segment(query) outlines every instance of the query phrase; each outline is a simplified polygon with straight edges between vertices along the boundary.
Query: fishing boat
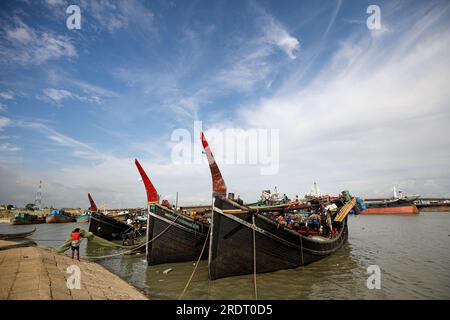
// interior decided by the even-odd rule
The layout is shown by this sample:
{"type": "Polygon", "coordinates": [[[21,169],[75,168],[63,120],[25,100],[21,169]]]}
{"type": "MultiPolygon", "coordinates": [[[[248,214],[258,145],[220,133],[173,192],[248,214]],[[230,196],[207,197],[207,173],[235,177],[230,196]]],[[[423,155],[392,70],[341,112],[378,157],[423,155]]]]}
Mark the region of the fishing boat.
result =
{"type": "MultiPolygon", "coordinates": [[[[171,263],[191,261],[198,259],[204,246],[209,228],[209,222],[203,216],[203,221],[197,220],[185,214],[180,210],[173,209],[167,201],[163,201],[160,205],[157,191],[137,159],[136,158],[135,163],[140,174],[146,190],[148,206],[147,237],[147,246],[146,248],[148,265],[155,265],[165,263],[171,263]]],[[[207,251],[205,250],[201,258],[207,259],[207,251]]]]}
{"type": "MultiPolygon", "coordinates": [[[[303,266],[328,256],[341,248],[348,238],[347,215],[356,204],[355,197],[349,201],[341,197],[333,200],[327,204],[335,204],[339,210],[332,223],[332,237],[325,237],[307,232],[299,232],[286,228],[282,228],[270,217],[275,211],[274,207],[269,207],[266,212],[260,208],[254,208],[240,204],[226,197],[227,191],[226,185],[203,133],[201,139],[209,163],[212,179],[214,204],[213,208],[211,238],[209,249],[209,278],[213,280],[225,277],[269,272],[303,266]]],[[[281,213],[286,213],[287,207],[280,207],[281,213]]],[[[324,203],[317,203],[319,207],[324,203]]]]}
{"type": "Polygon", "coordinates": [[[88,196],[90,203],[90,208],[89,231],[95,235],[108,240],[120,240],[124,239],[126,233],[130,231],[134,227],[124,222],[119,221],[98,211],[97,207],[89,192],[88,196]]]}
{"type": "Polygon", "coordinates": [[[22,239],[32,235],[36,230],[36,228],[33,228],[35,229],[29,231],[18,233],[7,233],[5,234],[1,233],[0,236],[0,240],[5,240],[22,239]]]}
{"type": "Polygon", "coordinates": [[[50,214],[46,217],[46,223],[63,223],[74,222],[77,220],[76,219],[73,215],[63,210],[54,209],[56,210],[52,210],[50,214]]]}
{"type": "Polygon", "coordinates": [[[88,213],[82,215],[78,217],[77,218],[77,222],[80,223],[88,223],[90,218],[90,214],[88,213]]]}
{"type": "Polygon", "coordinates": [[[20,225],[37,224],[44,223],[46,222],[46,218],[44,216],[40,216],[26,213],[19,213],[10,219],[10,224],[15,225],[20,225]]]}

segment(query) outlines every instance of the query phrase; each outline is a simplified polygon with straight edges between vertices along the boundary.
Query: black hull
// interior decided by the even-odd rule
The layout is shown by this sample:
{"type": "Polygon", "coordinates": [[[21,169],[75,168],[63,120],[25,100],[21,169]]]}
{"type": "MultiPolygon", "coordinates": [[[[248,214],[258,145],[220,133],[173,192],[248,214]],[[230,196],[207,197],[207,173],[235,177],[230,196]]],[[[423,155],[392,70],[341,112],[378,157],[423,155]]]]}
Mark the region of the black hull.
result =
{"type": "MultiPolygon", "coordinates": [[[[213,215],[213,223],[209,256],[209,276],[211,280],[232,276],[254,274],[254,252],[256,256],[256,273],[272,272],[277,270],[294,268],[314,262],[335,252],[346,242],[348,235],[346,220],[341,225],[338,236],[331,240],[318,240],[300,235],[293,231],[285,229],[277,229],[276,224],[261,215],[255,214],[255,220],[256,228],[253,232],[252,223],[252,218],[250,214],[236,215],[224,214],[221,209],[215,208],[213,215]],[[255,250],[253,244],[253,234],[255,234],[255,250]]],[[[216,206],[226,209],[221,201],[216,199],[216,206]]]]}
{"type": "Polygon", "coordinates": [[[92,213],[90,218],[89,225],[89,231],[95,235],[110,241],[113,240],[122,240],[124,233],[129,231],[131,227],[125,223],[118,221],[111,217],[106,216],[96,213],[92,213]]]}
{"type": "MultiPolygon", "coordinates": [[[[177,213],[160,206],[155,206],[154,212],[149,212],[147,239],[152,240],[147,246],[147,259],[148,265],[155,265],[167,263],[174,263],[192,261],[196,261],[200,255],[206,239],[209,226],[206,224],[195,222],[187,217],[181,216],[177,218],[177,213]]],[[[205,260],[208,256],[208,250],[209,244],[206,244],[206,247],[201,258],[205,260]]]]}

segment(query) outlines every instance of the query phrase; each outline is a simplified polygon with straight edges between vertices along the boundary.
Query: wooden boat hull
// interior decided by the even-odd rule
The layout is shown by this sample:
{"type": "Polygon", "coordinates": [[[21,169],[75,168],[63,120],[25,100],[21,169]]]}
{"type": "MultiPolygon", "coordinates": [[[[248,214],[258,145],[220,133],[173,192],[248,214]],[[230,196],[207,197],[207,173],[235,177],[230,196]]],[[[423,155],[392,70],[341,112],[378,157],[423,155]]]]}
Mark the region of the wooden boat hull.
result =
{"type": "Polygon", "coordinates": [[[213,223],[209,255],[209,276],[211,280],[232,276],[254,274],[254,253],[256,257],[256,273],[272,272],[277,270],[294,268],[314,262],[335,252],[347,241],[348,234],[346,218],[342,224],[338,236],[331,240],[320,240],[303,236],[293,231],[277,229],[276,224],[263,216],[255,215],[256,228],[252,227],[250,214],[235,215],[222,213],[222,209],[232,209],[224,207],[222,202],[216,200],[216,208],[213,214],[213,223]],[[253,244],[253,238],[255,234],[255,248],[253,244]]]}
{"type": "Polygon", "coordinates": [[[82,223],[88,223],[90,218],[90,215],[83,215],[77,218],[77,222],[82,223]]]}
{"type": "MultiPolygon", "coordinates": [[[[147,226],[148,229],[147,234],[148,239],[154,239],[147,246],[147,257],[148,265],[156,265],[166,263],[176,263],[181,262],[194,261],[198,259],[200,255],[206,239],[209,228],[207,224],[196,222],[186,217],[180,215],[157,204],[149,214],[147,226]]],[[[208,256],[208,250],[209,244],[207,243],[205,249],[201,258],[205,260],[208,256]]]]}
{"type": "Polygon", "coordinates": [[[368,208],[368,209],[361,212],[362,214],[373,215],[392,215],[413,214],[419,214],[419,209],[414,205],[407,205],[403,206],[394,206],[380,207],[376,207],[368,208]]]}
{"type": "Polygon", "coordinates": [[[10,220],[10,224],[13,225],[24,225],[39,224],[44,223],[46,222],[45,218],[41,218],[30,220],[14,219],[14,218],[10,220]]]}
{"type": "Polygon", "coordinates": [[[20,239],[22,239],[32,235],[36,230],[36,228],[33,228],[35,229],[25,232],[19,233],[1,234],[0,235],[0,240],[20,239]]]}
{"type": "Polygon", "coordinates": [[[46,223],[64,223],[75,222],[76,220],[75,218],[71,217],[64,216],[60,215],[50,215],[46,217],[46,223]]]}
{"type": "Polygon", "coordinates": [[[90,217],[89,224],[89,231],[95,235],[108,240],[122,240],[125,232],[129,231],[131,227],[125,223],[118,221],[111,217],[96,213],[92,213],[90,217]]]}

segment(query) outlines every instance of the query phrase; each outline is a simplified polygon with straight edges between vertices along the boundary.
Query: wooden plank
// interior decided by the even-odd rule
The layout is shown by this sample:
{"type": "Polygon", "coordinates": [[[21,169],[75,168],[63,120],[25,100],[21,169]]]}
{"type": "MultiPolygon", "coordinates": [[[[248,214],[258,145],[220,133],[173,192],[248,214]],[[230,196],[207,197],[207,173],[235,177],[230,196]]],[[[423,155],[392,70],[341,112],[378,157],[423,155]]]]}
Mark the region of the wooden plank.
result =
{"type": "Polygon", "coordinates": [[[338,222],[342,222],[346,216],[347,216],[351,209],[355,206],[356,202],[356,198],[354,196],[352,199],[343,206],[334,220],[334,221],[338,222]]]}
{"type": "Polygon", "coordinates": [[[248,213],[249,211],[237,209],[230,209],[226,210],[223,210],[223,213],[230,214],[235,214],[248,213]]]}

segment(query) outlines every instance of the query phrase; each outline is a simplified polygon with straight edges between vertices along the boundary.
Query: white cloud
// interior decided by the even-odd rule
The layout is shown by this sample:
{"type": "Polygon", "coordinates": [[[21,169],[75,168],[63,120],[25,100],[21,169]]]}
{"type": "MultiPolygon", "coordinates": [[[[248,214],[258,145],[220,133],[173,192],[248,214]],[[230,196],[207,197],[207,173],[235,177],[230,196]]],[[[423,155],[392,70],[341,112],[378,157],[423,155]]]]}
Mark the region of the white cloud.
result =
{"type": "Polygon", "coordinates": [[[144,32],[153,33],[155,29],[154,22],[154,15],[152,11],[146,8],[146,7],[142,2],[133,0],[112,2],[105,0],[100,0],[96,1],[83,1],[82,4],[88,14],[92,16],[96,23],[90,25],[95,28],[106,30],[111,33],[133,26],[139,30],[144,32]]]}
{"type": "Polygon", "coordinates": [[[61,6],[66,4],[64,0],[46,0],[46,3],[51,6],[61,6]]]}
{"type": "Polygon", "coordinates": [[[10,92],[0,92],[0,98],[7,100],[11,100],[14,99],[14,95],[10,92]]]}
{"type": "Polygon", "coordinates": [[[20,150],[20,148],[9,143],[2,143],[4,144],[0,144],[0,152],[15,152],[20,150]]]}
{"type": "Polygon", "coordinates": [[[3,130],[3,129],[11,124],[11,120],[9,118],[0,116],[0,131],[3,130]]]}
{"type": "Polygon", "coordinates": [[[268,14],[265,10],[255,5],[254,6],[259,16],[258,17],[257,22],[264,34],[263,39],[266,42],[272,45],[277,47],[283,51],[292,59],[296,59],[295,52],[300,49],[300,43],[297,38],[293,36],[282,26],[280,22],[275,19],[272,15],[268,14]]]}
{"type": "Polygon", "coordinates": [[[74,94],[69,91],[62,89],[47,88],[43,90],[43,91],[46,96],[52,100],[57,103],[60,103],[62,100],[70,98],[74,98],[74,94]]]}
{"type": "Polygon", "coordinates": [[[78,87],[82,92],[82,94],[76,93],[65,89],[47,88],[43,90],[44,97],[48,98],[57,104],[61,104],[63,100],[72,99],[84,102],[100,104],[106,99],[109,98],[118,97],[117,93],[89,84],[89,83],[77,80],[69,80],[70,83],[78,87]]]}
{"type": "Polygon", "coordinates": [[[67,152],[72,156],[82,159],[95,160],[107,159],[109,157],[101,153],[92,146],[86,143],[81,142],[76,139],[70,137],[61,133],[42,123],[37,122],[21,121],[15,121],[14,125],[21,128],[25,129],[29,129],[33,130],[42,134],[49,140],[53,142],[54,146],[67,148],[67,152]]]}
{"type": "Polygon", "coordinates": [[[292,36],[272,17],[267,15],[264,20],[268,22],[261,25],[265,33],[265,40],[269,43],[275,45],[285,52],[291,59],[296,59],[295,52],[300,49],[300,42],[296,38],[292,36]]]}
{"type": "Polygon", "coordinates": [[[9,39],[15,41],[22,43],[25,43],[31,40],[32,40],[32,35],[28,27],[25,26],[21,27],[23,26],[13,29],[7,30],[6,34],[9,39]]]}
{"type": "Polygon", "coordinates": [[[64,57],[72,58],[77,56],[77,52],[69,37],[58,35],[51,31],[32,29],[18,17],[14,16],[12,25],[5,26],[4,36],[0,45],[0,57],[7,63],[13,62],[25,65],[36,64],[41,64],[47,61],[64,57]]]}
{"type": "Polygon", "coordinates": [[[7,106],[2,103],[0,103],[0,111],[5,111],[7,108],[7,106]]]}

